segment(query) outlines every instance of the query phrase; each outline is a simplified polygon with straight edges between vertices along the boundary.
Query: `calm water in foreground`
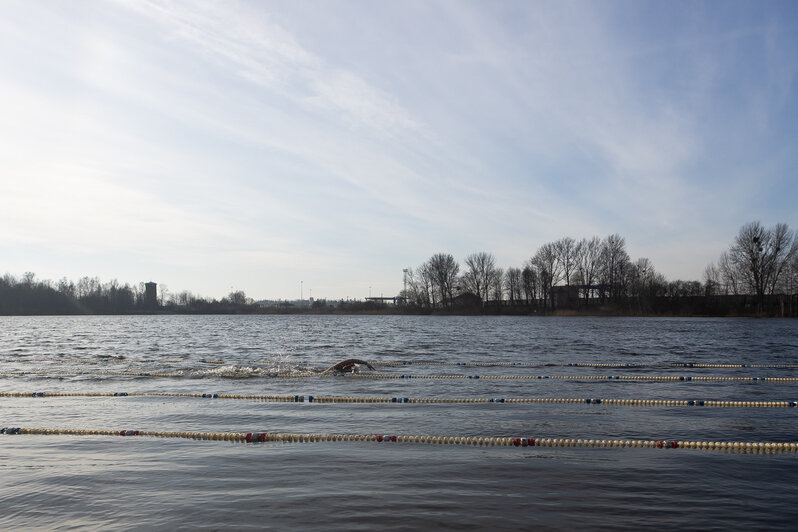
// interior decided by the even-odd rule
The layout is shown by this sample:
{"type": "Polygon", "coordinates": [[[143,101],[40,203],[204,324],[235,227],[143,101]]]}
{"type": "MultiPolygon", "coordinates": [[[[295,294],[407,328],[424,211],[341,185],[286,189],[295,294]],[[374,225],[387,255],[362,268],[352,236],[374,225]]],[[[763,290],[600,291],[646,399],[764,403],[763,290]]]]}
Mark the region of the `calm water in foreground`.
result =
{"type": "MultiPolygon", "coordinates": [[[[741,454],[683,449],[616,448],[474,447],[404,443],[349,442],[298,444],[251,444],[142,437],[1,435],[0,447],[0,529],[314,529],[345,530],[464,529],[635,529],[654,526],[682,529],[794,529],[798,511],[795,500],[798,471],[798,454],[741,454]]],[[[764,381],[653,381],[530,379],[368,379],[345,377],[282,378],[274,373],[324,368],[341,359],[354,356],[376,362],[443,362],[449,365],[378,366],[376,372],[395,375],[645,375],[745,377],[798,377],[798,368],[722,368],[662,367],[669,363],[798,365],[798,324],[795,320],[346,316],[169,316],[159,317],[0,317],[0,392],[165,392],[461,398],[592,398],[798,401],[798,384],[764,381]],[[468,362],[520,363],[524,366],[473,367],[457,365],[468,362]],[[573,367],[568,364],[634,364],[637,368],[573,367]],[[170,377],[117,375],[122,372],[175,374],[170,377]]],[[[798,442],[798,408],[635,407],[600,404],[329,404],[150,396],[146,397],[0,397],[0,426],[59,428],[469,436],[798,442]]]]}

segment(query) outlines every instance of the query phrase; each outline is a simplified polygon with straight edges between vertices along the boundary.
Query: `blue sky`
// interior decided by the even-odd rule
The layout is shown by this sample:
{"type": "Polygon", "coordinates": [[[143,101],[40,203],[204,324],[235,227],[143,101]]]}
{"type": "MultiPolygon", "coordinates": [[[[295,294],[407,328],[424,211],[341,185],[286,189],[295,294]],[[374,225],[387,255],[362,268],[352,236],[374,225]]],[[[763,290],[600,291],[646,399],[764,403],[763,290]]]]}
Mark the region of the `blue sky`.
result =
{"type": "Polygon", "coordinates": [[[755,220],[797,227],[798,167],[798,2],[496,1],[214,2],[3,0],[0,11],[0,274],[33,271],[41,278],[93,276],[133,283],[150,280],[215,298],[240,289],[255,298],[299,298],[301,283],[305,297],[352,298],[399,292],[403,271],[444,250],[462,261],[470,252],[492,251],[501,267],[520,266],[544,243],[563,237],[625,235],[631,258],[648,257],[667,278],[701,279],[703,268],[726,248],[742,224],[755,220]]]}

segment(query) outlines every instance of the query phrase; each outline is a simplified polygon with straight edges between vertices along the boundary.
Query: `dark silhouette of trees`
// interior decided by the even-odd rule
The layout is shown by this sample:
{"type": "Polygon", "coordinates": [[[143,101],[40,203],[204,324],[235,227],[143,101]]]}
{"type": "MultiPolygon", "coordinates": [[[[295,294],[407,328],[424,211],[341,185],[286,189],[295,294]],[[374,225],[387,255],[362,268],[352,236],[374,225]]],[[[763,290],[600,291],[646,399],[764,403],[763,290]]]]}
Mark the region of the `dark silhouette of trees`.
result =
{"type": "Polygon", "coordinates": [[[601,239],[598,237],[593,237],[589,239],[584,238],[580,241],[576,258],[577,276],[578,282],[581,286],[582,294],[585,304],[593,296],[595,291],[594,287],[597,282],[601,264],[600,261],[602,248],[601,239]]]}
{"type": "Polygon", "coordinates": [[[525,301],[527,305],[531,304],[536,307],[538,298],[538,289],[539,283],[536,269],[531,265],[525,265],[522,271],[522,287],[525,301]]]}
{"type": "Polygon", "coordinates": [[[798,238],[786,224],[780,223],[770,228],[765,228],[760,222],[756,221],[743,225],[729,249],[721,254],[717,265],[710,265],[705,276],[715,277],[725,293],[756,295],[757,312],[765,312],[765,297],[780,293],[792,295],[795,287],[793,269],[798,253],[798,238]]]}
{"type": "MultiPolygon", "coordinates": [[[[707,265],[703,273],[703,281],[668,280],[656,270],[652,261],[645,257],[632,261],[627,252],[625,239],[617,233],[602,239],[596,236],[579,240],[567,237],[541,245],[522,267],[499,268],[492,254],[484,251],[467,255],[462,276],[459,264],[450,253],[436,253],[414,270],[408,268],[405,277],[407,286],[396,312],[531,313],[560,310],[624,314],[675,314],[748,315],[752,314],[795,315],[798,307],[798,237],[785,223],[766,228],[757,221],[742,226],[734,240],[715,263],[707,265]]],[[[146,299],[145,283],[132,286],[113,280],[104,283],[97,277],[83,277],[75,282],[63,277],[56,282],[38,280],[33,272],[26,272],[18,278],[6,273],[0,280],[0,314],[116,314],[162,312],[183,313],[328,312],[391,312],[390,307],[372,302],[347,301],[332,305],[319,303],[307,308],[294,307],[288,303],[265,309],[256,305],[242,290],[234,291],[221,300],[201,298],[187,291],[170,294],[162,283],[157,306],[146,299]]]]}
{"type": "Polygon", "coordinates": [[[459,265],[451,254],[441,253],[437,253],[431,257],[427,263],[431,277],[433,293],[438,294],[440,303],[445,307],[451,308],[453,302],[455,287],[458,279],[459,265]]]}
{"type": "Polygon", "coordinates": [[[509,267],[504,274],[506,291],[509,300],[513,305],[516,301],[520,301],[524,299],[523,290],[523,274],[521,268],[509,267]]]}
{"type": "Polygon", "coordinates": [[[34,273],[26,272],[20,280],[9,274],[5,274],[0,280],[0,314],[7,315],[73,314],[82,312],[80,305],[75,299],[65,295],[54,288],[49,281],[36,281],[34,273]]]}
{"type": "Polygon", "coordinates": [[[599,275],[600,283],[600,291],[602,298],[607,297],[612,301],[617,302],[625,295],[630,264],[630,259],[626,249],[626,243],[624,238],[617,234],[611,234],[602,243],[599,275]]]}
{"type": "Polygon", "coordinates": [[[578,267],[578,260],[580,252],[580,244],[571,237],[565,237],[556,241],[552,244],[554,253],[563,279],[566,285],[572,285],[573,277],[578,267]]]}
{"type": "Polygon", "coordinates": [[[503,268],[495,268],[491,278],[489,296],[493,301],[500,301],[504,300],[505,290],[505,276],[503,268]]]}
{"type": "Polygon", "coordinates": [[[425,262],[414,271],[413,269],[407,269],[406,278],[408,286],[407,291],[403,295],[407,303],[414,307],[425,309],[433,308],[434,304],[434,294],[432,288],[432,276],[428,264],[425,262]]]}
{"type": "Polygon", "coordinates": [[[548,300],[552,309],[554,305],[554,296],[553,287],[559,282],[561,274],[560,263],[558,259],[557,249],[553,243],[546,243],[539,248],[533,257],[529,260],[529,266],[536,270],[539,285],[543,300],[544,309],[547,305],[548,300]]]}
{"type": "Polygon", "coordinates": [[[462,276],[462,283],[463,289],[476,295],[484,302],[488,300],[489,289],[496,270],[495,258],[492,254],[484,252],[480,252],[469,255],[465,260],[465,270],[462,276]]]}

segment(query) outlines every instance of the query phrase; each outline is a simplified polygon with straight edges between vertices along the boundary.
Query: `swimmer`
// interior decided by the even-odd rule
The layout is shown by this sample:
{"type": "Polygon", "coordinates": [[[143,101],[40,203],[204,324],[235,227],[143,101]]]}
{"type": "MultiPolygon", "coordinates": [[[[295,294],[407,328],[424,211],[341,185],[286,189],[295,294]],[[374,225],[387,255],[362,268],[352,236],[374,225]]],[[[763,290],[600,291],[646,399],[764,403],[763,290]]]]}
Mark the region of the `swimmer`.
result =
{"type": "Polygon", "coordinates": [[[321,373],[323,375],[331,373],[337,374],[349,372],[356,373],[358,365],[364,365],[371,370],[375,369],[372,365],[365,361],[359,359],[351,358],[339,362],[329,368],[321,373]]]}

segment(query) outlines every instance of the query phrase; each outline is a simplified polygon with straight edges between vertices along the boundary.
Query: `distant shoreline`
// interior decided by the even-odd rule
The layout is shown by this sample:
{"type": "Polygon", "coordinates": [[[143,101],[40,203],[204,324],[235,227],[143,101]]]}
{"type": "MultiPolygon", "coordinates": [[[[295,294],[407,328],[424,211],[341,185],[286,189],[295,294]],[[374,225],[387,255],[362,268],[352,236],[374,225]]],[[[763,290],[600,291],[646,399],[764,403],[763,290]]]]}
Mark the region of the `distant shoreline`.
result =
{"type": "Polygon", "coordinates": [[[239,309],[227,312],[201,312],[161,310],[115,313],[2,313],[0,317],[51,317],[74,316],[231,316],[235,315],[246,316],[354,316],[419,316],[442,317],[450,316],[467,317],[497,317],[562,318],[623,317],[646,318],[740,318],[763,319],[795,319],[797,316],[756,313],[697,314],[675,313],[635,313],[615,311],[577,310],[559,309],[535,312],[502,312],[490,311],[480,312],[449,310],[427,311],[414,311],[392,308],[364,310],[349,310],[331,309],[327,310],[305,309],[288,309],[267,308],[250,311],[239,309]]]}

